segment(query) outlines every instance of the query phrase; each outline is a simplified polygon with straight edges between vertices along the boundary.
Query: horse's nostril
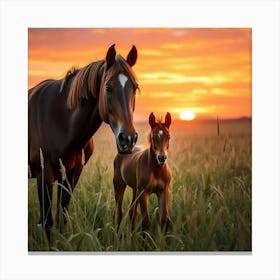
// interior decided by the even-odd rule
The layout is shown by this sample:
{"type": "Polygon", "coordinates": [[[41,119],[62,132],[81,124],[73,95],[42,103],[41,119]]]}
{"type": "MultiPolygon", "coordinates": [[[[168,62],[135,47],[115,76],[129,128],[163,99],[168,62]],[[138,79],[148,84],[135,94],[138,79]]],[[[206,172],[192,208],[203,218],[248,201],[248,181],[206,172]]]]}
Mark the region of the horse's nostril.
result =
{"type": "Polygon", "coordinates": [[[134,144],[137,142],[138,138],[138,133],[136,132],[135,131],[133,143],[134,144]]]}
{"type": "Polygon", "coordinates": [[[119,144],[124,147],[125,145],[126,147],[129,143],[129,140],[126,134],[122,132],[118,135],[119,144]]]}
{"type": "Polygon", "coordinates": [[[129,148],[131,150],[133,148],[136,143],[138,136],[139,135],[135,132],[125,133],[127,132],[120,132],[118,135],[118,145],[123,149],[127,149],[129,148]]]}

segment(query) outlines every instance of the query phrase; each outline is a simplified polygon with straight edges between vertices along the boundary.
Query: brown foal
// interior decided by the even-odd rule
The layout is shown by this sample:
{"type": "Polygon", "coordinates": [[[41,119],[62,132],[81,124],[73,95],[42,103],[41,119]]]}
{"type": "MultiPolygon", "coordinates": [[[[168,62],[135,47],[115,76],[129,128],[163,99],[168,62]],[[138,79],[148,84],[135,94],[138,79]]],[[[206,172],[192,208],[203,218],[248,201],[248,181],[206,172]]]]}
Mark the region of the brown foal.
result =
{"type": "Polygon", "coordinates": [[[160,121],[156,121],[154,114],[152,112],[149,117],[149,123],[151,127],[151,131],[149,139],[150,143],[150,147],[144,150],[136,147],[132,153],[127,155],[117,154],[114,161],[114,177],[113,179],[117,211],[118,229],[123,215],[122,204],[125,189],[128,184],[133,190],[133,195],[129,211],[131,223],[132,233],[135,231],[138,202],[140,205],[142,216],[142,226],[143,232],[149,231],[151,226],[151,221],[148,210],[148,196],[153,193],[157,195],[159,206],[161,224],[162,230],[166,233],[170,223],[170,219],[168,211],[168,203],[169,189],[171,178],[171,172],[166,162],[170,138],[169,129],[171,122],[171,117],[170,112],[166,114],[164,124],[160,121]]]}

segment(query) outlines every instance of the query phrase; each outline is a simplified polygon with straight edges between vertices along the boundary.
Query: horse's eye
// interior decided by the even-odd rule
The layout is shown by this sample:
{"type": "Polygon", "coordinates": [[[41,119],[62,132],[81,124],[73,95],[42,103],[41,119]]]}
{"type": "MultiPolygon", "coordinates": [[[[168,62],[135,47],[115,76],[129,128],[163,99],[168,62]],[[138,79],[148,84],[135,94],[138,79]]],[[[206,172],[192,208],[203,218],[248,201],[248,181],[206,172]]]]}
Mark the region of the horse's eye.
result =
{"type": "Polygon", "coordinates": [[[105,85],[105,89],[107,93],[112,93],[111,87],[109,85],[105,85]]]}
{"type": "Polygon", "coordinates": [[[169,135],[167,137],[169,141],[171,138],[171,136],[169,135]]]}

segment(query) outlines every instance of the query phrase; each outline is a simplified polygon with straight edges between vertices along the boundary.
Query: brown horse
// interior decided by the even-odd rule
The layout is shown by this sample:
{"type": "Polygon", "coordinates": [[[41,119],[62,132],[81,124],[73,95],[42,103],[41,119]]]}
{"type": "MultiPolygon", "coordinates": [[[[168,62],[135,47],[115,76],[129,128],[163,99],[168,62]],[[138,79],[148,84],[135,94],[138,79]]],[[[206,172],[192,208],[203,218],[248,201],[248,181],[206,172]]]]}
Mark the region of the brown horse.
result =
{"type": "Polygon", "coordinates": [[[161,124],[161,121],[156,122],[154,114],[152,112],[149,117],[149,123],[151,127],[151,132],[149,137],[150,145],[148,149],[142,150],[138,147],[135,147],[134,151],[129,155],[126,156],[119,154],[115,157],[114,164],[114,176],[113,181],[115,194],[115,198],[118,216],[118,229],[123,215],[122,207],[123,195],[127,184],[133,189],[133,195],[130,207],[130,214],[132,233],[135,231],[138,203],[140,202],[140,206],[142,215],[142,226],[143,232],[150,230],[151,223],[148,211],[148,196],[152,193],[156,193],[158,199],[161,223],[162,229],[166,232],[170,223],[170,220],[168,212],[168,201],[169,187],[171,179],[171,172],[166,162],[170,136],[169,131],[169,127],[171,123],[171,117],[170,113],[166,113],[165,122],[161,124]]]}
{"type": "Polygon", "coordinates": [[[46,80],[29,90],[28,115],[28,148],[29,176],[37,178],[38,194],[40,205],[40,220],[46,231],[49,240],[53,222],[51,206],[54,182],[58,179],[57,211],[56,220],[59,225],[59,210],[61,205],[65,219],[65,215],[68,208],[71,195],[82,171],[84,165],[93,153],[93,142],[92,137],[103,121],[109,124],[115,136],[118,152],[122,154],[131,153],[137,140],[137,135],[133,122],[133,115],[135,104],[135,94],[138,87],[135,75],[131,67],[136,63],[138,53],[134,45],[130,51],[126,60],[120,55],[116,56],[115,45],[111,45],[107,52],[105,60],[94,62],[78,70],[69,71],[63,80],[46,80]],[[70,186],[68,190],[61,186],[70,186]]]}

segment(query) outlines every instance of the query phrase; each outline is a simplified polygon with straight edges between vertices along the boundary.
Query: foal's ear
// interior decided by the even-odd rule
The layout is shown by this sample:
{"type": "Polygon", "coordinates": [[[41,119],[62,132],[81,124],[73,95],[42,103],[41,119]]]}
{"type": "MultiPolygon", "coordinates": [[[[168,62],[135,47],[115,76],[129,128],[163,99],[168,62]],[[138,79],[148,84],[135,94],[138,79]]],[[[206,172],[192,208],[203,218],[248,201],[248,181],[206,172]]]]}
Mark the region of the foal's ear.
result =
{"type": "Polygon", "coordinates": [[[115,44],[114,44],[111,46],[110,47],[107,52],[106,59],[107,68],[106,68],[107,70],[114,64],[115,60],[116,53],[115,48],[115,44]]]}
{"type": "Polygon", "coordinates": [[[169,127],[171,123],[171,115],[168,111],[165,117],[165,126],[169,128],[169,127]]]}
{"type": "Polygon", "coordinates": [[[152,129],[155,125],[156,121],[155,122],[155,117],[153,113],[151,113],[149,117],[149,123],[152,129]]]}
{"type": "Polygon", "coordinates": [[[132,48],[129,53],[126,60],[128,64],[132,67],[134,65],[135,65],[137,58],[137,50],[135,46],[133,44],[132,48]]]}

